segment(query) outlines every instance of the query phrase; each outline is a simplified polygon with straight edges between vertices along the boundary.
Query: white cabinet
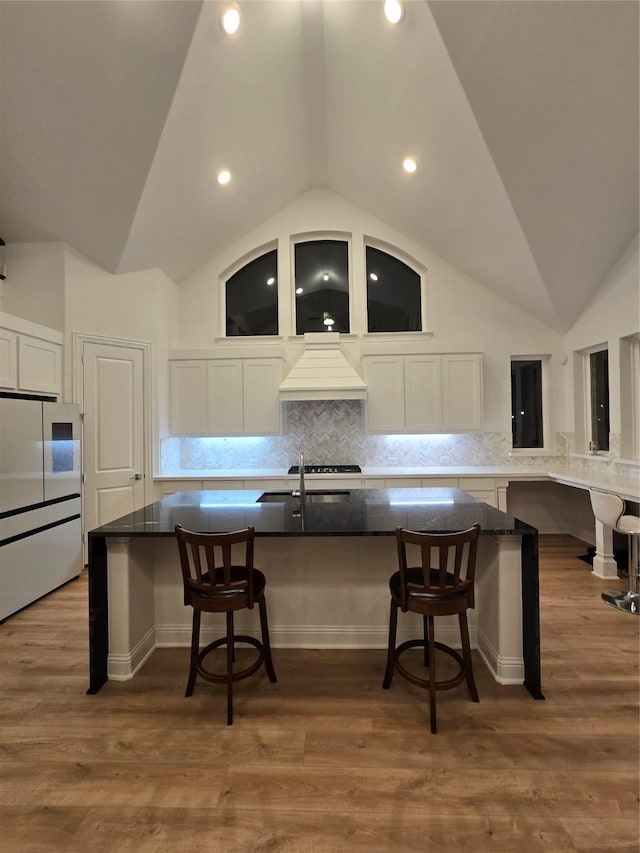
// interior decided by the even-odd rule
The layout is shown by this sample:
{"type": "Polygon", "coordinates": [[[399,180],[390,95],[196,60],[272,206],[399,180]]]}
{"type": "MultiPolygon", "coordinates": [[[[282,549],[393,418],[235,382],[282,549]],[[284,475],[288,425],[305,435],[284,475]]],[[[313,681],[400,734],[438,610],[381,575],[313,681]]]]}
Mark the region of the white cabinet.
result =
{"type": "Polygon", "coordinates": [[[0,329],[0,387],[7,389],[17,389],[17,335],[12,331],[5,329],[0,329]]]}
{"type": "Polygon", "coordinates": [[[482,355],[477,353],[448,355],[381,355],[369,356],[365,360],[368,389],[367,408],[367,429],[369,433],[438,433],[478,431],[482,429],[482,355]]]}
{"type": "Polygon", "coordinates": [[[60,395],[62,391],[62,333],[3,314],[0,321],[8,324],[0,327],[0,388],[12,391],[60,395]]]}
{"type": "Polygon", "coordinates": [[[171,361],[169,366],[170,384],[170,414],[171,434],[175,436],[215,436],[272,435],[281,433],[281,412],[278,393],[281,379],[281,363],[280,359],[204,359],[171,361]]]}
{"type": "Polygon", "coordinates": [[[170,396],[170,414],[171,434],[177,436],[206,435],[208,426],[207,401],[207,366],[205,362],[199,361],[178,361],[169,364],[170,396]]]}
{"type": "Polygon", "coordinates": [[[478,431],[482,429],[482,358],[479,353],[444,355],[440,356],[442,376],[442,432],[463,432],[478,431]]]}

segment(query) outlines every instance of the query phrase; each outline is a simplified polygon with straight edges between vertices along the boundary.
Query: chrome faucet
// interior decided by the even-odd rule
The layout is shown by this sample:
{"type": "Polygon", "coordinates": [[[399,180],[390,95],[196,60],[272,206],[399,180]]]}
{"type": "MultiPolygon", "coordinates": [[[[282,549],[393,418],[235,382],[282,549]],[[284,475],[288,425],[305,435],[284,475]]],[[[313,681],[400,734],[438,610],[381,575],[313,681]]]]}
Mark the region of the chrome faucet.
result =
{"type": "Polygon", "coordinates": [[[299,457],[299,485],[298,490],[292,490],[292,497],[300,497],[302,503],[304,502],[306,495],[306,491],[304,477],[304,457],[303,452],[300,452],[299,457]]]}

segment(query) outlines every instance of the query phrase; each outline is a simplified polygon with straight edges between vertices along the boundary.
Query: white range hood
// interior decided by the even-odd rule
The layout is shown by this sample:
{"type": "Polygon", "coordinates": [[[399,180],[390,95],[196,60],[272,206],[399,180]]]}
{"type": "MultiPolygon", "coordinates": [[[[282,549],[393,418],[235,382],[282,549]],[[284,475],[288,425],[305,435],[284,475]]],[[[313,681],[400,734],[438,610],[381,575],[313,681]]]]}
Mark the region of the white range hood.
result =
{"type": "Polygon", "coordinates": [[[308,333],[304,335],[305,351],[280,386],[280,401],[329,400],[354,400],[366,399],[367,393],[366,384],[341,351],[339,341],[340,335],[336,332],[308,333]]]}

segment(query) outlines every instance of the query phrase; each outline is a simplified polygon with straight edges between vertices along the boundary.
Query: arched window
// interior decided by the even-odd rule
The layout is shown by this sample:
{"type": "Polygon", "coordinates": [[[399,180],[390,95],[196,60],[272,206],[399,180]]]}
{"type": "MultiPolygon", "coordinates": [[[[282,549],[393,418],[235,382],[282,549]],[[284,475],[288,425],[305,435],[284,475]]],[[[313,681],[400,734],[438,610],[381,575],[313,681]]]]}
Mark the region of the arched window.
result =
{"type": "Polygon", "coordinates": [[[349,291],[349,249],[347,240],[319,239],[296,242],[294,246],[296,335],[301,335],[308,332],[330,331],[346,333],[350,332],[349,291]]]}
{"type": "Polygon", "coordinates": [[[378,248],[366,245],[367,311],[369,332],[403,332],[422,331],[422,322],[421,275],[408,265],[396,257],[378,248]]]}
{"type": "Polygon", "coordinates": [[[273,249],[255,258],[243,266],[225,281],[226,336],[235,336],[278,335],[277,250],[273,249]]]}

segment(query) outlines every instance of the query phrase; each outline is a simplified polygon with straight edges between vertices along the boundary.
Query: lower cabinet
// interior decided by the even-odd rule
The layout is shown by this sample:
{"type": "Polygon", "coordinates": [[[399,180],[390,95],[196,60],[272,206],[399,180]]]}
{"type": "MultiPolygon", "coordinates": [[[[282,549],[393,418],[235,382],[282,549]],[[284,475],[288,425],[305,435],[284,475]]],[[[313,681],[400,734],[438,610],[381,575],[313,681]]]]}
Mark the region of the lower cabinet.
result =
{"type": "Polygon", "coordinates": [[[281,359],[216,359],[178,360],[169,362],[170,400],[170,428],[172,436],[209,436],[274,435],[281,434],[282,428],[281,410],[278,391],[281,380],[281,359]]]}

